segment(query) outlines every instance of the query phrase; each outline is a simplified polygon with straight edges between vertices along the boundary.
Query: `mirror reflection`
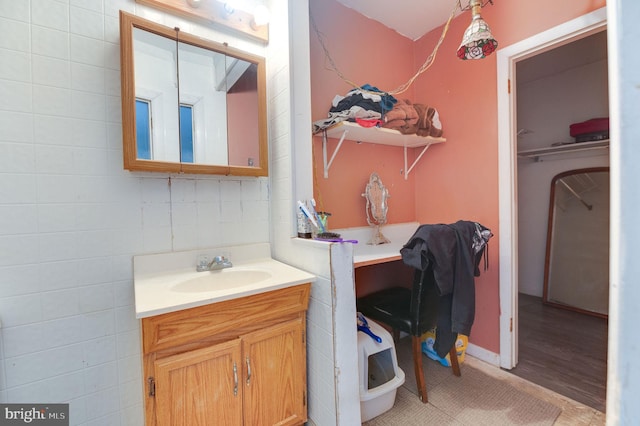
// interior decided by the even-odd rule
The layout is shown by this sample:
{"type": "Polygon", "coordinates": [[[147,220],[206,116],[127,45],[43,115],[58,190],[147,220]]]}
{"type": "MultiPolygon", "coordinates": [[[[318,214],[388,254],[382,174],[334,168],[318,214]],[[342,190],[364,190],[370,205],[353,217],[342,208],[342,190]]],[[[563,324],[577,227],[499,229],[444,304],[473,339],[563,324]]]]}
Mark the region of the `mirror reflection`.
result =
{"type": "Polygon", "coordinates": [[[266,123],[265,68],[263,59],[222,45],[121,12],[122,101],[123,105],[123,133],[125,169],[135,170],[266,176],[268,171],[266,123]]]}
{"type": "Polygon", "coordinates": [[[138,28],[134,28],[134,44],[135,98],[137,158],[142,159],[180,162],[179,147],[175,142],[179,140],[178,121],[179,117],[176,113],[176,107],[179,102],[178,93],[176,44],[174,40],[156,35],[138,28]]]}
{"type": "Polygon", "coordinates": [[[556,176],[552,179],[545,267],[545,278],[543,299],[547,304],[604,317],[608,315],[609,275],[609,168],[602,167],[567,171],[556,176]]]}
{"type": "Polygon", "coordinates": [[[213,51],[179,42],[178,48],[179,107],[180,162],[225,165],[229,163],[227,145],[227,116],[225,67],[226,55],[213,51]]]}

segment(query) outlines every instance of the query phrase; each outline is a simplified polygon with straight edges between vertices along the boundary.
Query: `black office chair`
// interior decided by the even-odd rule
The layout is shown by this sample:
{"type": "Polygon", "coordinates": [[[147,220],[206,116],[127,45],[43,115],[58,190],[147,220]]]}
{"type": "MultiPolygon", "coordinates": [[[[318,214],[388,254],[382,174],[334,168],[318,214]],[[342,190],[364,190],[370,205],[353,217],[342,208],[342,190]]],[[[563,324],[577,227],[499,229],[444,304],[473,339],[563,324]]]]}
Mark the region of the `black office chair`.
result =
{"type": "MultiPolygon", "coordinates": [[[[357,310],[374,321],[384,324],[392,328],[394,337],[397,341],[400,332],[404,332],[410,335],[412,340],[412,349],[416,381],[420,399],[424,403],[428,402],[426,384],[423,369],[421,336],[436,325],[437,320],[439,297],[432,268],[430,267],[423,271],[415,270],[412,288],[395,287],[375,292],[357,299],[357,310]]],[[[460,371],[455,344],[449,350],[453,374],[460,377],[460,371]]]]}

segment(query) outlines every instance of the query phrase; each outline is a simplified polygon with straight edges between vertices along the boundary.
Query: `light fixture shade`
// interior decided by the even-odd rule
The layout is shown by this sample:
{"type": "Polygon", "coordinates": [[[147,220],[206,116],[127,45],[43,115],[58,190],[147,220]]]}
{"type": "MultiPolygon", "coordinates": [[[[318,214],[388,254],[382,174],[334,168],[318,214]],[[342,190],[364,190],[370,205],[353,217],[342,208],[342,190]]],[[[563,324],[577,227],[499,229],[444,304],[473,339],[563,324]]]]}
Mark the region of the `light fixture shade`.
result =
{"type": "Polygon", "coordinates": [[[255,25],[259,26],[268,24],[270,20],[270,13],[268,8],[264,5],[257,5],[255,8],[253,13],[255,25]]]}
{"type": "Polygon", "coordinates": [[[461,44],[457,51],[457,56],[461,59],[465,60],[470,59],[481,59],[487,57],[496,50],[498,43],[493,36],[487,23],[478,15],[473,18],[471,23],[464,33],[463,39],[461,44]]]}

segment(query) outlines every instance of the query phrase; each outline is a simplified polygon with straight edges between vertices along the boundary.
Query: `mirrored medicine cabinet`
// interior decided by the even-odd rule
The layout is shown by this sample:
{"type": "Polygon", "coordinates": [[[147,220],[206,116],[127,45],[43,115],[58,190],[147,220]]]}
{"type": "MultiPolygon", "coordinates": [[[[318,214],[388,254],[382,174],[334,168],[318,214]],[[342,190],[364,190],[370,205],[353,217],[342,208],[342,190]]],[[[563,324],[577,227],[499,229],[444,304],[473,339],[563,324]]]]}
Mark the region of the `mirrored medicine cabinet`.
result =
{"type": "Polygon", "coordinates": [[[185,33],[177,28],[170,28],[121,11],[120,16],[122,116],[124,169],[135,171],[253,176],[268,176],[268,158],[266,116],[266,75],[264,58],[240,51],[231,47],[185,33]]]}

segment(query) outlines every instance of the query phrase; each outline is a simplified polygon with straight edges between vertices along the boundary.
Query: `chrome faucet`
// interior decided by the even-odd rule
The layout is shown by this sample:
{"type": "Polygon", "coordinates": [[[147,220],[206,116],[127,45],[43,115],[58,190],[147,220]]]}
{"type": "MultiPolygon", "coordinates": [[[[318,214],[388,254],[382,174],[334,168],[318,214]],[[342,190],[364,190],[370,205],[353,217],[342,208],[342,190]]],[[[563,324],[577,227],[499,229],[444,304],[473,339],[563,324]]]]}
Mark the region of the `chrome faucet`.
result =
{"type": "Polygon", "coordinates": [[[207,267],[209,271],[218,270],[226,268],[229,268],[233,266],[231,261],[227,258],[225,256],[219,255],[214,257],[212,261],[209,263],[207,267]]]}
{"type": "Polygon", "coordinates": [[[218,270],[226,268],[229,268],[233,266],[230,260],[226,256],[222,255],[218,255],[213,258],[213,260],[209,261],[209,257],[205,254],[199,254],[197,260],[196,268],[197,272],[200,272],[218,270]]]}

